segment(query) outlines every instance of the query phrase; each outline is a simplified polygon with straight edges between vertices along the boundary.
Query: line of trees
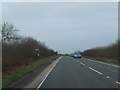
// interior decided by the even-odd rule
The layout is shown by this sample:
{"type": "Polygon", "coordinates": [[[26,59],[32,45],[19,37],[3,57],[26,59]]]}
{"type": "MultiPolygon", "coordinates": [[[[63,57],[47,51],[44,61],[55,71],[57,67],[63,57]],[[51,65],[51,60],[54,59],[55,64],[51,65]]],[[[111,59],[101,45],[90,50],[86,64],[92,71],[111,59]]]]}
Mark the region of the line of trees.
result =
{"type": "Polygon", "coordinates": [[[93,49],[86,50],[83,52],[82,53],[83,56],[95,57],[102,58],[106,58],[116,60],[118,60],[118,50],[120,47],[120,41],[115,42],[117,43],[112,43],[111,45],[103,47],[95,48],[91,48],[93,49]]]}
{"type": "Polygon", "coordinates": [[[2,37],[2,64],[3,74],[7,72],[11,69],[15,68],[16,66],[20,66],[25,64],[29,64],[29,63],[39,59],[40,58],[44,58],[49,57],[55,55],[57,55],[57,52],[53,51],[55,50],[50,49],[43,43],[34,39],[31,37],[26,37],[18,36],[20,35],[16,33],[19,31],[19,30],[15,28],[15,26],[11,24],[7,23],[9,22],[5,22],[3,23],[2,24],[2,31],[1,29],[2,37]]]}

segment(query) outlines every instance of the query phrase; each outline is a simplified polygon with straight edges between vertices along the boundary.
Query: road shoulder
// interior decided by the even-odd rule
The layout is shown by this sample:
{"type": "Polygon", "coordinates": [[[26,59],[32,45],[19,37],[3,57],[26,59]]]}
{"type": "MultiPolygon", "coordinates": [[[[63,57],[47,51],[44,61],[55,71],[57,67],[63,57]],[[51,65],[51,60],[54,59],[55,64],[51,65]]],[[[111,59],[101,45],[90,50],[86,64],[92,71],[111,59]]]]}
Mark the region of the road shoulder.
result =
{"type": "Polygon", "coordinates": [[[35,88],[39,85],[40,81],[41,83],[43,79],[46,74],[51,68],[58,60],[57,58],[56,60],[54,60],[51,64],[47,65],[44,66],[35,70],[31,73],[27,75],[15,82],[11,85],[7,88],[35,88]]]}

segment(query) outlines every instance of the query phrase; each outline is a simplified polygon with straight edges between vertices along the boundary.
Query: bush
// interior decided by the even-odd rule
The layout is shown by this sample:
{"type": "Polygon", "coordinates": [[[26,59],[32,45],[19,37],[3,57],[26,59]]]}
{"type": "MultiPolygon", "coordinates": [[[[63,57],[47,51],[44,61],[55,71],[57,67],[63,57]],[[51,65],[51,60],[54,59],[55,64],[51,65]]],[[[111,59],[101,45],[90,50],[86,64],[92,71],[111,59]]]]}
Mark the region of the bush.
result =
{"type": "Polygon", "coordinates": [[[120,48],[120,46],[117,41],[116,43],[114,43],[108,46],[97,48],[90,49],[83,52],[82,53],[83,56],[96,57],[102,58],[106,58],[116,60],[118,60],[118,45],[120,48]]]}
{"type": "Polygon", "coordinates": [[[2,58],[3,74],[9,72],[10,70],[14,70],[16,66],[20,66],[23,65],[28,64],[35,61],[36,60],[38,60],[40,58],[44,58],[49,57],[53,55],[56,55],[57,53],[50,49],[43,43],[36,40],[31,37],[21,37],[16,34],[15,35],[16,30],[13,25],[7,23],[3,23],[2,33],[5,34],[2,37],[2,58]]]}

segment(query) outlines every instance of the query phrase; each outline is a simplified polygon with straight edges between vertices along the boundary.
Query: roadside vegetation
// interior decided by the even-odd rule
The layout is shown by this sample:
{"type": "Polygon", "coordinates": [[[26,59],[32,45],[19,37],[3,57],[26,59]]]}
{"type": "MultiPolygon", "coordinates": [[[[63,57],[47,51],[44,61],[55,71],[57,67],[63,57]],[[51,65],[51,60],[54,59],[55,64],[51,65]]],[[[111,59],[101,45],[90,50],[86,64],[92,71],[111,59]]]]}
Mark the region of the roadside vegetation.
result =
{"type": "Polygon", "coordinates": [[[117,60],[119,60],[118,57],[118,50],[120,47],[120,42],[115,42],[117,43],[113,43],[107,46],[103,47],[94,48],[86,50],[83,52],[82,53],[83,56],[87,58],[93,59],[94,60],[98,60],[104,62],[116,64],[118,65],[119,64],[120,66],[120,62],[117,60]]]}
{"type": "Polygon", "coordinates": [[[11,73],[4,76],[3,77],[3,83],[2,81],[3,87],[6,87],[16,81],[28,74],[33,72],[37,69],[39,68],[43,69],[50,64],[60,56],[58,55],[54,56],[49,58],[39,59],[34,62],[27,64],[29,65],[25,65],[17,67],[16,66],[16,70],[11,72],[9,72],[11,73]]]}
{"type": "Polygon", "coordinates": [[[19,31],[14,25],[7,23],[9,22],[5,22],[3,23],[2,24],[1,32],[2,34],[2,66],[2,70],[3,82],[3,86],[6,86],[14,81],[15,81],[19,78],[30,72],[38,67],[43,66],[41,65],[47,64],[57,58],[54,58],[58,55],[57,51],[55,51],[49,48],[45,45],[45,43],[38,41],[31,37],[24,37],[19,35],[19,31]],[[47,58],[49,59],[46,59],[47,58]]]}

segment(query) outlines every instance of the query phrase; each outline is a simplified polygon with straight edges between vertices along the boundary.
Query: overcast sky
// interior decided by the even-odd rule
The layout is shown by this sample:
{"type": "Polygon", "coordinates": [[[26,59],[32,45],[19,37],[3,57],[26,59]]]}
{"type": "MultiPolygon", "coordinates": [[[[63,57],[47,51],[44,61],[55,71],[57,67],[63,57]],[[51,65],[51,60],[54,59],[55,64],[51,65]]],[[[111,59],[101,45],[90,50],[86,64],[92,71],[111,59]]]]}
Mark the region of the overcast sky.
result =
{"type": "Polygon", "coordinates": [[[12,3],[3,3],[2,10],[3,18],[2,16],[3,21],[7,21],[11,23],[17,27],[20,31],[20,35],[26,36],[30,36],[45,43],[48,47],[58,51],[60,51],[60,53],[70,53],[78,50],[82,51],[90,48],[102,46],[107,45],[111,43],[116,41],[118,38],[118,10],[118,3],[106,3],[102,3],[98,2],[98,3],[93,2],[89,2],[83,3],[82,2],[76,3],[69,3],[71,2],[63,3],[59,3],[49,2],[51,3],[33,2],[29,3],[27,2],[19,3],[16,2],[12,3]]]}

